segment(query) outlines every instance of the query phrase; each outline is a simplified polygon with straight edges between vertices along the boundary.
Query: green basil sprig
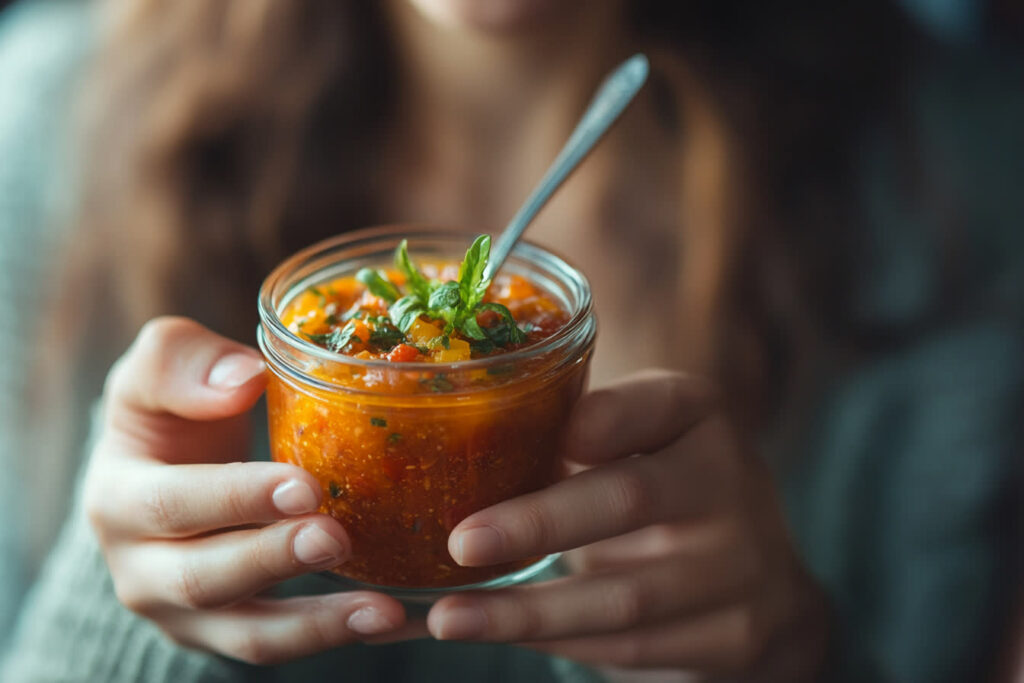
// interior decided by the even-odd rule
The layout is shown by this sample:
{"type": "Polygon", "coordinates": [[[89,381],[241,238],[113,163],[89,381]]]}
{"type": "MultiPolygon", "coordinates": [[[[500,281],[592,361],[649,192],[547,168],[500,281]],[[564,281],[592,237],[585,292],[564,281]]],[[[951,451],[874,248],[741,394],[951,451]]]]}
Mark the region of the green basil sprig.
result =
{"type": "MultiPolygon", "coordinates": [[[[419,316],[423,314],[445,322],[444,337],[456,330],[469,339],[479,342],[489,342],[498,346],[524,343],[527,337],[516,325],[511,313],[505,306],[495,303],[482,303],[491,281],[483,277],[490,253],[491,237],[481,234],[470,246],[460,267],[457,281],[428,281],[420,272],[408,254],[407,241],[403,240],[395,252],[395,267],[406,276],[409,293],[396,299],[389,309],[390,320],[403,332],[407,332],[419,316]],[[492,328],[481,328],[476,319],[477,312],[492,310],[499,314],[501,322],[492,328]]],[[[386,291],[370,274],[360,281],[370,287],[370,280],[379,291],[386,291]]],[[[371,271],[374,275],[383,276],[379,272],[371,271]]],[[[382,296],[372,289],[375,295],[382,296]]]]}

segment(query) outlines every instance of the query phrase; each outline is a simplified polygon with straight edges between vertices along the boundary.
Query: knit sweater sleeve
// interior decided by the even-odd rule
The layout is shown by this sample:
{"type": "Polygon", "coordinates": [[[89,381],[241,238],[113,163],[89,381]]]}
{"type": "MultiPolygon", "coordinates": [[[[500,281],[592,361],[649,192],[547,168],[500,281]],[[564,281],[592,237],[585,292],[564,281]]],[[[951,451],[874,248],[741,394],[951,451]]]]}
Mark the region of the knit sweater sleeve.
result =
{"type": "Polygon", "coordinates": [[[138,681],[172,681],[176,683],[228,683],[251,680],[253,671],[240,663],[213,655],[187,649],[173,643],[155,625],[124,608],[117,600],[110,575],[82,506],[80,495],[76,495],[72,511],[39,577],[26,599],[5,657],[0,663],[0,681],[63,682],[89,682],[126,683],[138,681]]]}

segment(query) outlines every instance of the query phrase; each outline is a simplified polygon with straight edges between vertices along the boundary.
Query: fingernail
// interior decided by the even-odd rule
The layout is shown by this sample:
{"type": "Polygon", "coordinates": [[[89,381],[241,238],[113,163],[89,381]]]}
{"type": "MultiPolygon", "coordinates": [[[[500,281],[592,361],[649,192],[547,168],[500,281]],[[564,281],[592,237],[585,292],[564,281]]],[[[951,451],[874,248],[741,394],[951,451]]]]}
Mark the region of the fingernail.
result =
{"type": "Polygon", "coordinates": [[[293,551],[297,560],[308,565],[322,565],[334,562],[341,562],[345,555],[345,548],[333,537],[314,524],[306,526],[297,533],[293,541],[293,551]]]}
{"type": "Polygon", "coordinates": [[[207,380],[207,384],[214,388],[225,390],[235,389],[247,383],[266,369],[263,360],[251,355],[242,353],[232,353],[218,360],[210,370],[207,380]]]}
{"type": "Polygon", "coordinates": [[[444,612],[435,635],[439,640],[461,640],[477,638],[483,634],[487,626],[488,621],[486,615],[481,609],[474,607],[456,607],[444,612]]]}
{"type": "Polygon", "coordinates": [[[394,629],[394,625],[377,609],[373,607],[363,607],[350,615],[347,621],[348,628],[358,633],[366,635],[374,635],[390,631],[394,629]]]}
{"type": "Polygon", "coordinates": [[[272,501],[276,508],[281,512],[288,515],[297,515],[315,511],[318,507],[318,501],[315,494],[308,484],[298,480],[289,480],[277,486],[272,493],[272,501]]]}
{"type": "Polygon", "coordinates": [[[462,566],[475,566],[489,564],[499,558],[502,547],[502,538],[496,529],[490,526],[483,526],[473,528],[457,533],[455,540],[453,558],[462,566]]]}

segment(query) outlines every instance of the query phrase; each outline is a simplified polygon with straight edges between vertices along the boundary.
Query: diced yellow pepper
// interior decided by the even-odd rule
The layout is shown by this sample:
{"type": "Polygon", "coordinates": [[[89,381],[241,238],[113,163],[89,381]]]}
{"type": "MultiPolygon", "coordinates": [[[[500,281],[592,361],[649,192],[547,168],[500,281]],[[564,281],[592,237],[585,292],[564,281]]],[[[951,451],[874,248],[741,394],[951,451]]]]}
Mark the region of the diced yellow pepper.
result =
{"type": "Polygon", "coordinates": [[[425,345],[435,338],[441,336],[442,330],[434,325],[421,319],[417,319],[409,329],[408,336],[413,343],[419,345],[425,345]]]}
{"type": "Polygon", "coordinates": [[[469,360],[471,356],[471,351],[469,343],[463,340],[452,338],[450,341],[448,350],[441,347],[432,352],[432,360],[445,363],[469,360]]]}

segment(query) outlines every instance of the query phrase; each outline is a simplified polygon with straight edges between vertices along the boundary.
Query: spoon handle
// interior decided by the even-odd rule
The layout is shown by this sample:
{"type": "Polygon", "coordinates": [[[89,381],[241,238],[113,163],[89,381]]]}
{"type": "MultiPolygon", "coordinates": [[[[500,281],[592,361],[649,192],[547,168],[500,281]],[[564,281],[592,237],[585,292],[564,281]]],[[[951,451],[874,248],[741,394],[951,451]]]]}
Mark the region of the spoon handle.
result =
{"type": "Polygon", "coordinates": [[[624,62],[605,79],[571,135],[542,179],[509,223],[494,245],[484,277],[490,279],[496,274],[529,224],[555,191],[571,173],[625,109],[646,81],[649,70],[648,59],[642,54],[637,54],[624,62]]]}

